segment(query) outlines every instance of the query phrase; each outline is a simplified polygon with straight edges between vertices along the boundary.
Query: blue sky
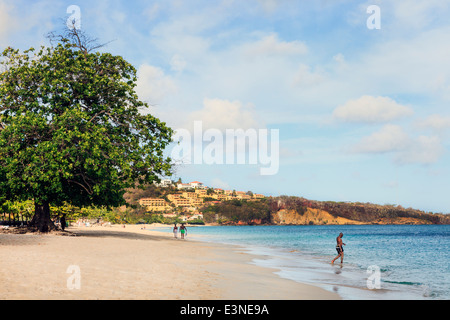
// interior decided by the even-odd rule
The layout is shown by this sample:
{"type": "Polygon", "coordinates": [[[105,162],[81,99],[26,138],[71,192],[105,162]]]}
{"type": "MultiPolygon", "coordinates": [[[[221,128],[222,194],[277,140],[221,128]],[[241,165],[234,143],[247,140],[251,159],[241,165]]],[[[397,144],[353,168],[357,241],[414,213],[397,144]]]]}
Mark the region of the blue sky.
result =
{"type": "Polygon", "coordinates": [[[141,99],[149,103],[151,112],[175,129],[192,130],[193,121],[202,121],[203,129],[247,129],[258,130],[275,129],[279,131],[279,169],[276,175],[261,175],[259,164],[229,164],[197,165],[186,163],[178,165],[174,179],[181,177],[185,181],[199,180],[210,186],[263,193],[267,195],[295,195],[317,200],[350,201],[397,204],[434,212],[450,212],[450,159],[449,155],[450,109],[450,1],[437,0],[371,1],[321,0],[313,1],[276,0],[168,1],[17,1],[0,0],[0,47],[11,46],[22,49],[49,44],[44,36],[47,32],[59,29],[68,15],[66,11],[71,4],[80,7],[82,29],[104,42],[113,41],[101,50],[123,56],[138,69],[139,79],[137,91],[141,99]],[[381,29],[369,29],[367,9],[371,4],[380,7],[381,29]]]}

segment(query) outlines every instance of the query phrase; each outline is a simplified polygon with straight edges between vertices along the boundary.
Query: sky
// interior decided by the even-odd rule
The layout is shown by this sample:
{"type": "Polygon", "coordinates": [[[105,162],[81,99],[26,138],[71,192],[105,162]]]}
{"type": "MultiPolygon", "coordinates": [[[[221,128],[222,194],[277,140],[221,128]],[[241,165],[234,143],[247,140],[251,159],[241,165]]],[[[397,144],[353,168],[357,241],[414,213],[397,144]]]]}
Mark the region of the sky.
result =
{"type": "Polygon", "coordinates": [[[249,191],[273,196],[282,195],[301,196],[312,200],[365,202],[400,205],[428,211],[450,213],[450,18],[450,0],[361,1],[331,0],[252,0],[78,1],[50,1],[0,0],[0,49],[9,46],[23,50],[49,44],[45,36],[50,31],[61,30],[69,17],[79,19],[82,30],[108,44],[99,50],[122,56],[138,69],[137,93],[150,107],[144,111],[155,115],[176,131],[181,144],[173,144],[166,151],[176,164],[173,180],[200,181],[211,187],[249,191]],[[247,140],[231,138],[239,129],[249,136],[247,140]]]}

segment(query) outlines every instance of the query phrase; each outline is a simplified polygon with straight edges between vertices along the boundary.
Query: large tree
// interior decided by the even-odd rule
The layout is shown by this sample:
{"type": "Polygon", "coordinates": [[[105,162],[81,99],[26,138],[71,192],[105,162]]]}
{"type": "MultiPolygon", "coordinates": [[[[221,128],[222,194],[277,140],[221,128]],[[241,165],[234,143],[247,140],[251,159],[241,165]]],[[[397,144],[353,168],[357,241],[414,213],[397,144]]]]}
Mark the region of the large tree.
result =
{"type": "Polygon", "coordinates": [[[123,196],[127,188],[150,183],[160,175],[170,175],[171,168],[170,159],[164,156],[163,151],[171,141],[173,131],[157,118],[143,111],[149,106],[139,99],[134,89],[136,85],[136,69],[121,57],[106,53],[92,52],[64,38],[56,45],[23,51],[7,48],[3,53],[0,64],[0,196],[10,201],[34,199],[35,213],[30,225],[44,233],[55,228],[50,218],[50,205],[58,206],[66,202],[76,206],[93,205],[119,206],[125,203],[123,196]]]}

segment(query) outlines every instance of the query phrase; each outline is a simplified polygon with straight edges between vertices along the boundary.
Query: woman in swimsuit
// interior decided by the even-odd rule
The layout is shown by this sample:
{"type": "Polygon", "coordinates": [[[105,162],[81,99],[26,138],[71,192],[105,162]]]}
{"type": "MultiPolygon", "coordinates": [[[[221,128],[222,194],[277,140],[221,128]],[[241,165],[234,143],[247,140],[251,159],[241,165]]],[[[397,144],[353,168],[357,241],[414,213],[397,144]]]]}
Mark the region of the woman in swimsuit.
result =
{"type": "Polygon", "coordinates": [[[177,238],[178,228],[175,222],[173,230],[174,236],[174,238],[178,239],[177,238]]]}

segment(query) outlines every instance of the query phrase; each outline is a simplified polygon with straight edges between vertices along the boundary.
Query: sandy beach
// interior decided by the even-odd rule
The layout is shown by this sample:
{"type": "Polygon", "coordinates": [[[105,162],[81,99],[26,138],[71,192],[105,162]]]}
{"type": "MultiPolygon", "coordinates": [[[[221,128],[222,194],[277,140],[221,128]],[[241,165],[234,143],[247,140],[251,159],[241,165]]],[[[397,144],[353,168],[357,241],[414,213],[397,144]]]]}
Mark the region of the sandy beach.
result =
{"type": "Polygon", "coordinates": [[[66,229],[77,236],[22,234],[0,234],[0,278],[2,282],[0,289],[0,299],[90,299],[112,300],[119,299],[209,300],[290,300],[313,299],[339,299],[338,295],[320,288],[281,278],[271,269],[260,267],[249,263],[254,256],[242,252],[231,246],[188,240],[175,240],[172,235],[154,230],[142,230],[140,226],[128,225],[124,228],[118,225],[107,227],[71,227],[66,229]]]}

